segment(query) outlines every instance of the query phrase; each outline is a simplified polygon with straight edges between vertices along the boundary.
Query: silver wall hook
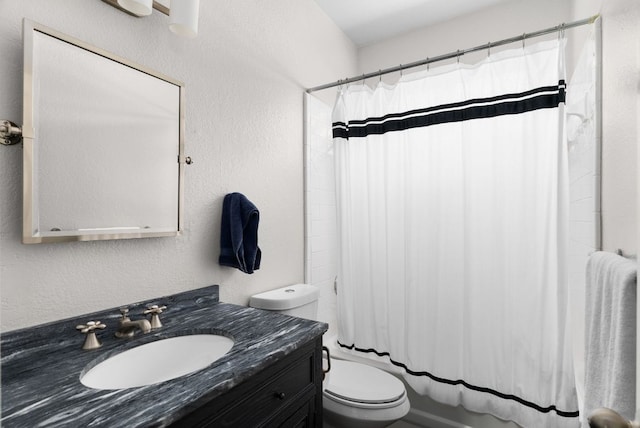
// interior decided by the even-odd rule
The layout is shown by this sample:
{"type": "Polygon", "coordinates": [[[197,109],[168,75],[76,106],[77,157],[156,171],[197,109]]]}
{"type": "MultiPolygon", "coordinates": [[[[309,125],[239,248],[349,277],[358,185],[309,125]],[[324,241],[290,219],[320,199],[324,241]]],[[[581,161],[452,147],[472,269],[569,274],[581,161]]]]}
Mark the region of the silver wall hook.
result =
{"type": "Polygon", "coordinates": [[[6,120],[0,120],[0,144],[7,145],[14,145],[22,142],[22,131],[21,127],[10,121],[6,120]]]}

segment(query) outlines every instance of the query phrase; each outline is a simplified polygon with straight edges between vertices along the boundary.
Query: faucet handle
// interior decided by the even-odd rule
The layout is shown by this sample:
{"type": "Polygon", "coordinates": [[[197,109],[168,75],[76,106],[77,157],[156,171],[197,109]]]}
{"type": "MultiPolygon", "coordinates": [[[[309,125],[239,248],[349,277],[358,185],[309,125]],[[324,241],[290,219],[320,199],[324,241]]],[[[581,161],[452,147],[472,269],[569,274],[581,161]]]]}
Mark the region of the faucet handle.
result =
{"type": "Polygon", "coordinates": [[[147,307],[147,310],[144,311],[144,314],[154,313],[158,314],[163,312],[163,311],[168,308],[166,306],[162,306],[160,307],[157,305],[152,305],[147,307]]]}
{"type": "Polygon", "coordinates": [[[97,328],[102,329],[107,328],[105,327],[107,326],[99,321],[90,321],[85,325],[77,325],[76,328],[77,329],[86,334],[91,332],[97,328]]]}
{"type": "Polygon", "coordinates": [[[86,334],[86,337],[82,349],[88,350],[100,348],[101,344],[98,340],[95,334],[95,329],[103,329],[107,326],[99,321],[90,321],[85,325],[77,325],[75,329],[80,330],[81,333],[86,334]]]}
{"type": "Polygon", "coordinates": [[[147,308],[144,312],[144,315],[151,314],[151,329],[157,329],[163,326],[160,321],[159,314],[163,312],[168,307],[164,306],[152,305],[147,308]]]}

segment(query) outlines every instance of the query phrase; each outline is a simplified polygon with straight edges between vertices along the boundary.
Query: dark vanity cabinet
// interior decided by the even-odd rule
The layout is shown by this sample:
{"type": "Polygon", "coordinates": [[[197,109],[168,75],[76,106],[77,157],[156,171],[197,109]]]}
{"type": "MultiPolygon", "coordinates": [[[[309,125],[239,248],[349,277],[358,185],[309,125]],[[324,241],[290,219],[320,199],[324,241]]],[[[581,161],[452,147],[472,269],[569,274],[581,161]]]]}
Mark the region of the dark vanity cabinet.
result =
{"type": "MultiPolygon", "coordinates": [[[[327,324],[237,305],[218,302],[218,286],[209,286],[156,299],[170,308],[160,330],[126,340],[115,338],[118,307],[7,333],[0,334],[2,378],[0,387],[2,403],[0,425],[4,428],[59,427],[160,428],[224,427],[237,428],[268,427],[322,427],[322,336],[327,330],[327,324]],[[221,332],[235,340],[232,349],[213,364],[194,373],[144,387],[117,391],[90,388],[79,382],[82,372],[100,360],[143,344],[176,336],[196,334],[217,334],[221,332]],[[95,318],[107,321],[100,349],[87,351],[81,349],[82,339],[74,326],[95,318]]],[[[128,305],[132,312],[141,313],[146,304],[141,302],[128,305]]]]}
{"type": "Polygon", "coordinates": [[[291,428],[322,427],[322,340],[320,336],[295,350],[290,354],[265,368],[260,372],[232,388],[222,395],[214,398],[208,403],[196,409],[185,417],[170,426],[175,427],[214,427],[219,428],[282,427],[291,428]]]}

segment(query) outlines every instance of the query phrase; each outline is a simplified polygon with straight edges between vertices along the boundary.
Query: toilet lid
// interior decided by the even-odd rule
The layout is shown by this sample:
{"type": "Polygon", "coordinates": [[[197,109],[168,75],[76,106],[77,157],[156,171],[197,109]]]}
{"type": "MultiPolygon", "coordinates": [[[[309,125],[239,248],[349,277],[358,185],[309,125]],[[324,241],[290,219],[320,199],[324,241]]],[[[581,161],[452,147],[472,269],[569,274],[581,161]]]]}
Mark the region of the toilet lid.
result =
{"type": "Polygon", "coordinates": [[[390,403],[398,400],[404,396],[405,392],[404,384],[394,376],[380,369],[354,362],[331,359],[331,369],[327,376],[323,385],[326,394],[356,403],[377,404],[390,403]]]}

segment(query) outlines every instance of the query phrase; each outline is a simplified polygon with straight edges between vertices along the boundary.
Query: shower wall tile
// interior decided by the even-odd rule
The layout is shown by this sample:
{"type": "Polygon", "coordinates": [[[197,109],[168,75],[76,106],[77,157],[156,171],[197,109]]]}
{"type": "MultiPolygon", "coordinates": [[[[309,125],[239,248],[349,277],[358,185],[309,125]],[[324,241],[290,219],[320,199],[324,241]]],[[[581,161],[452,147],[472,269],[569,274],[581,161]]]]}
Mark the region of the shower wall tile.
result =
{"type": "Polygon", "coordinates": [[[572,224],[578,222],[593,222],[596,216],[595,198],[591,197],[587,197],[575,202],[571,202],[570,207],[570,223],[572,224]]]}
{"type": "Polygon", "coordinates": [[[310,249],[312,254],[320,251],[324,251],[337,248],[336,241],[338,237],[332,236],[313,236],[312,232],[308,233],[308,237],[310,237],[311,244],[310,249]]]}
{"type": "MultiPolygon", "coordinates": [[[[335,190],[333,189],[329,190],[315,187],[313,192],[311,196],[311,203],[318,205],[324,205],[335,206],[335,190]]],[[[313,176],[310,178],[313,179],[313,176]]],[[[333,167],[330,168],[333,169],[333,167]]]]}
{"type": "Polygon", "coordinates": [[[585,123],[582,132],[569,144],[569,177],[570,181],[569,234],[568,276],[569,286],[569,309],[572,339],[574,350],[574,367],[577,383],[578,394],[581,398],[584,393],[584,365],[585,329],[584,324],[585,310],[586,265],[589,255],[600,248],[600,192],[599,157],[593,123],[585,123]]]}
{"type": "Polygon", "coordinates": [[[313,253],[312,258],[312,262],[311,267],[313,268],[334,267],[336,264],[335,255],[335,251],[322,251],[313,253]]]}
{"type": "Polygon", "coordinates": [[[324,283],[329,281],[333,281],[335,277],[335,271],[336,265],[325,265],[318,267],[313,267],[311,270],[312,283],[324,283]]]}
{"type": "Polygon", "coordinates": [[[313,211],[309,215],[311,216],[311,220],[325,220],[336,216],[336,205],[316,205],[313,211]]]}
{"type": "Polygon", "coordinates": [[[336,295],[334,289],[334,282],[337,275],[337,229],[333,145],[331,130],[331,108],[313,96],[306,96],[307,125],[307,134],[305,152],[307,156],[305,165],[306,173],[306,242],[307,248],[305,281],[320,288],[320,297],[318,307],[318,319],[329,324],[329,332],[334,334],[336,327],[336,295]]]}
{"type": "Polygon", "coordinates": [[[572,222],[572,234],[571,239],[576,242],[594,248],[595,241],[596,237],[596,231],[594,225],[594,221],[596,214],[592,213],[593,218],[589,221],[576,221],[572,222]]]}
{"type": "Polygon", "coordinates": [[[323,219],[312,219],[312,226],[313,236],[329,236],[329,237],[337,235],[337,231],[335,219],[321,218],[323,219]]]}
{"type": "Polygon", "coordinates": [[[594,196],[594,179],[593,170],[591,172],[573,181],[571,181],[570,186],[571,191],[570,194],[570,198],[571,202],[578,201],[585,198],[594,196]]]}

